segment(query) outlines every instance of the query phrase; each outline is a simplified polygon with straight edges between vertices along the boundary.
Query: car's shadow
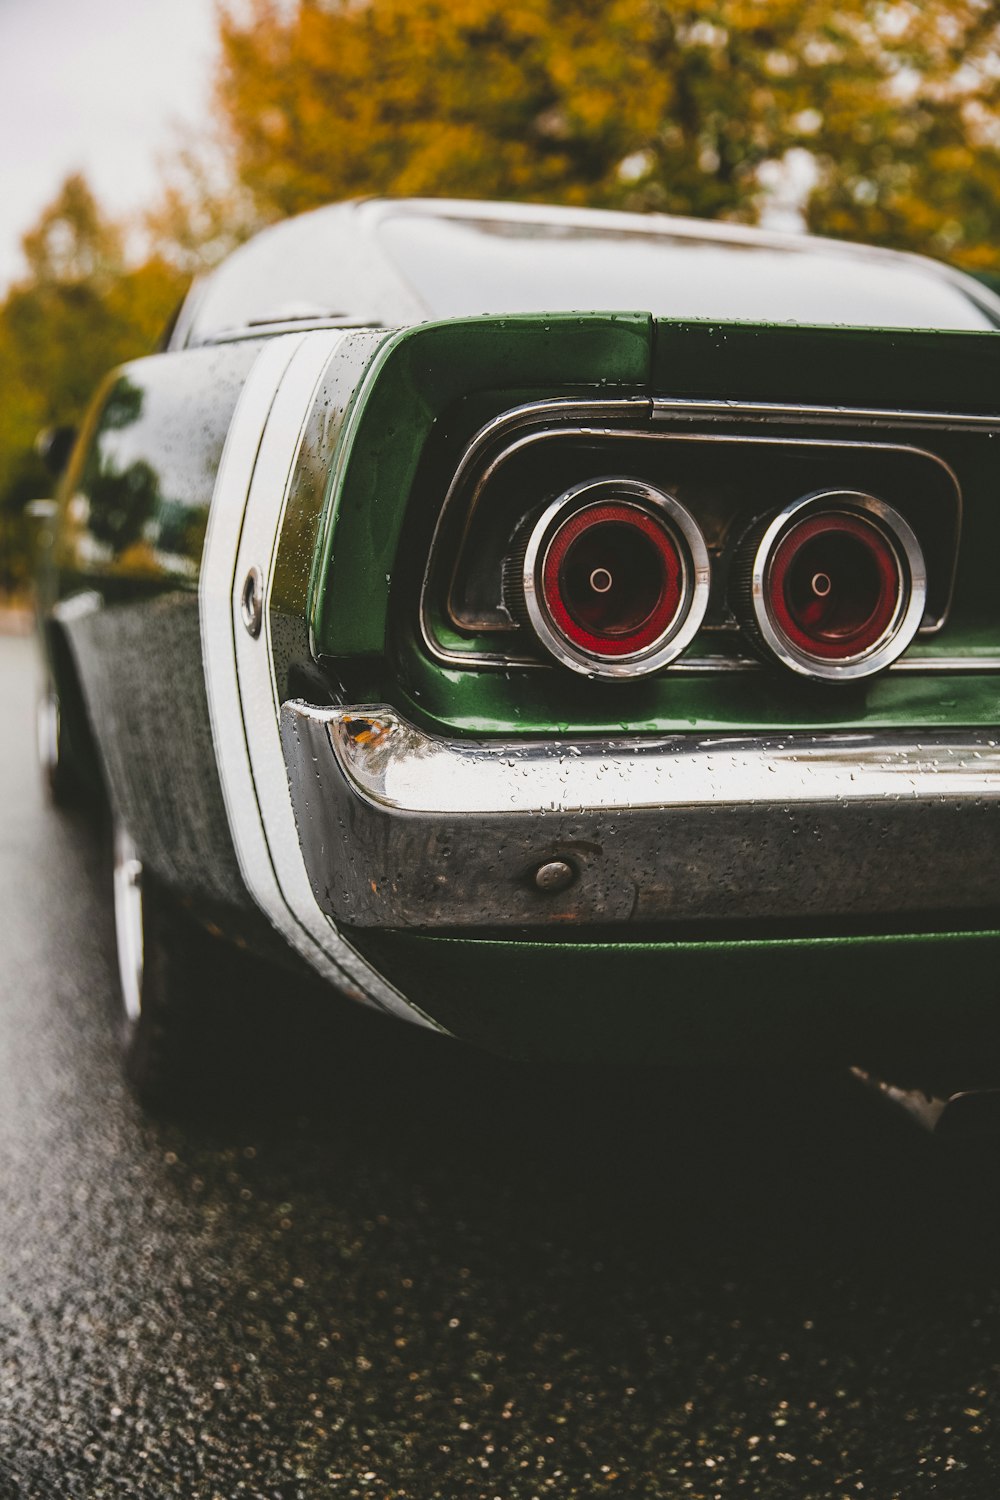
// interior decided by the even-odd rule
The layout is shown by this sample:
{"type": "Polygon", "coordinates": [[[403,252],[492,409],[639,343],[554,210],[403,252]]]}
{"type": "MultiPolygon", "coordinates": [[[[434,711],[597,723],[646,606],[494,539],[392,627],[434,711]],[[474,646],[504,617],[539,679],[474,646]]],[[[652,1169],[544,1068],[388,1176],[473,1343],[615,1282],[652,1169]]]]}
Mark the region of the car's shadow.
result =
{"type": "Polygon", "coordinates": [[[617,1249],[631,1257],[700,1252],[708,1239],[716,1251],[769,1255],[787,1264],[858,1256],[883,1272],[901,1259],[992,1263],[1000,1238],[994,1142],[945,1148],[865,1090],[846,1071],[585,1067],[503,1059],[361,1009],[319,986],[282,981],[278,997],[250,964],[207,1047],[188,1098],[177,1101],[173,1119],[219,1140],[247,1132],[266,1137],[281,1159],[306,1144],[315,1172],[348,1156],[358,1169],[406,1176],[516,1239],[519,1234],[592,1242],[597,1255],[617,1249]]]}

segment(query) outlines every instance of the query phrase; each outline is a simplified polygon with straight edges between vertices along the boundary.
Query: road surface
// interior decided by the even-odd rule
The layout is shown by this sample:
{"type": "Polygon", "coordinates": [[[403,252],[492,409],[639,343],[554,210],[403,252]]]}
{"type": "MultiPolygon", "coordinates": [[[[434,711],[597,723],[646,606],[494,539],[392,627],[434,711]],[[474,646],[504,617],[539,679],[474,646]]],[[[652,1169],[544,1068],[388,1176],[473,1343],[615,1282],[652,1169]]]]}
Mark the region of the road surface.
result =
{"type": "Polygon", "coordinates": [[[124,1089],[117,1066],[107,871],[99,838],[43,805],[32,759],[33,644],[0,637],[0,1496],[47,1497],[411,1497],[415,1500],[528,1500],[531,1496],[714,1497],[994,1497],[1000,1480],[996,1421],[1000,1379],[1000,1166],[974,1174],[944,1167],[923,1138],[840,1079],[759,1080],[530,1069],[492,1060],[307,994],[247,1002],[247,1018],[226,1042],[218,1085],[200,1107],[170,1121],[146,1119],[124,1089]]]}

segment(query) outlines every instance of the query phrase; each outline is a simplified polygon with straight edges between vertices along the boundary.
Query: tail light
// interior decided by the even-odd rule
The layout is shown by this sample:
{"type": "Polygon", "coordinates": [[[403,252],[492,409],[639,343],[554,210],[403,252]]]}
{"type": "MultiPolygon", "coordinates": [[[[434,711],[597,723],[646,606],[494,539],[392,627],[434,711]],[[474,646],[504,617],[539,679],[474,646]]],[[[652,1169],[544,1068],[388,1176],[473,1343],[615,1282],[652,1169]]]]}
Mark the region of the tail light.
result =
{"type": "Polygon", "coordinates": [[[622,679],[650,674],[674,659],[691,642],[705,615],[709,585],[709,557],[700,530],[686,510],[669,495],[642,481],[607,477],[576,486],[552,502],[531,531],[524,554],[521,581],[526,613],[541,643],[560,663],[592,676],[622,679]]]}
{"type": "Polygon", "coordinates": [[[746,544],[737,571],[736,609],[747,634],[760,650],[801,675],[820,680],[857,680],[885,668],[904,651],[919,627],[925,608],[926,570],[919,542],[908,522],[892,506],[859,492],[838,491],[805,496],[785,508],[746,544]]]}

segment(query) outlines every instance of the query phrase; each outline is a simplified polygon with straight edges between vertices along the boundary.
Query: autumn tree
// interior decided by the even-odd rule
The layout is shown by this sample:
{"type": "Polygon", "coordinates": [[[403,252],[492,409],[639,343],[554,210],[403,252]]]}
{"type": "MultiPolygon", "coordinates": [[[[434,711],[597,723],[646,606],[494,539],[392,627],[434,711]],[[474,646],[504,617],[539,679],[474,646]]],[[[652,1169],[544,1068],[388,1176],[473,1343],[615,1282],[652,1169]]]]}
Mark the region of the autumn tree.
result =
{"type": "Polygon", "coordinates": [[[766,199],[769,171],[795,151],[813,167],[805,214],[817,230],[935,252],[976,267],[1000,266],[1000,166],[997,103],[1000,8],[981,0],[875,3],[871,0],[722,0],[698,8],[653,0],[282,0],[248,0],[221,16],[222,66],[218,89],[236,175],[264,222],[341,197],[373,192],[519,198],[662,210],[754,221],[766,199]]]}
{"type": "Polygon", "coordinates": [[[837,41],[829,87],[821,100],[814,144],[819,179],[807,205],[807,223],[812,230],[928,253],[977,271],[1000,272],[1000,5],[980,0],[905,0],[901,3],[865,5],[844,13],[849,42],[837,41]],[[868,59],[870,77],[862,77],[851,64],[859,52],[868,59]]]}
{"type": "Polygon", "coordinates": [[[102,214],[85,180],[70,176],[22,242],[28,271],[11,289],[0,308],[0,381],[5,397],[0,407],[0,586],[8,590],[23,585],[27,576],[30,527],[23,516],[24,503],[35,495],[47,493],[52,485],[33,448],[38,430],[55,423],[78,423],[100,379],[113,365],[151,350],[183,288],[183,280],[170,264],[156,255],[135,267],[127,262],[121,229],[102,214]]]}

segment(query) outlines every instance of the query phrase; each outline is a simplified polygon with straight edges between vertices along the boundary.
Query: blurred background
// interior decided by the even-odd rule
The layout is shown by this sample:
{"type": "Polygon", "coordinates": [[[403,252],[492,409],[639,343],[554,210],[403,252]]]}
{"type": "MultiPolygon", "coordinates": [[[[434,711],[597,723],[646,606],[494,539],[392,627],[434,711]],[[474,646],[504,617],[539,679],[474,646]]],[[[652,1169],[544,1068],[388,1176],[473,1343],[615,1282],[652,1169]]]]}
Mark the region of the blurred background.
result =
{"type": "Polygon", "coordinates": [[[720,218],[863,240],[932,255],[990,279],[1000,273],[1000,5],[981,0],[912,3],[734,0],[689,7],[662,0],[218,0],[0,0],[0,107],[4,160],[0,237],[0,604],[24,602],[30,593],[32,526],[24,505],[51,488],[33,444],[40,428],[79,421],[98,380],[116,362],[151,351],[193,275],[266,223],[344,197],[377,193],[541,200],[720,218]]]}

